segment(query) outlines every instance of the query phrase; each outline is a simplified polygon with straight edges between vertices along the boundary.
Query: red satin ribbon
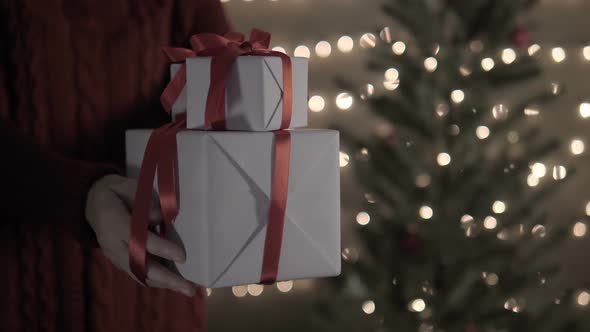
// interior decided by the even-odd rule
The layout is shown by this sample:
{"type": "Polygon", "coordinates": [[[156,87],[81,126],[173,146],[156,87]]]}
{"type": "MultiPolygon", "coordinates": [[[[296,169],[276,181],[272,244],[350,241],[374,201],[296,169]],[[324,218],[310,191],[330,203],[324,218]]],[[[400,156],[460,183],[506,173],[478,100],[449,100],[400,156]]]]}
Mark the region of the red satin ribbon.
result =
{"type": "MultiPolygon", "coordinates": [[[[184,114],[175,121],[155,130],[150,137],[144,153],[133,209],[129,242],[130,266],[133,273],[141,282],[146,283],[146,251],[152,190],[154,179],[157,172],[160,203],[164,220],[161,230],[163,234],[166,226],[172,224],[178,213],[177,158],[176,134],[181,130],[186,128],[186,118],[184,114]]],[[[238,56],[249,55],[277,56],[281,58],[283,70],[283,106],[281,129],[285,129],[290,126],[292,111],[292,68],[290,58],[283,53],[269,50],[270,34],[256,29],[251,31],[250,41],[244,41],[244,35],[233,32],[223,36],[211,34],[199,34],[191,38],[192,50],[180,48],[165,48],[165,52],[173,62],[179,62],[195,56],[212,56],[211,77],[205,116],[207,127],[225,130],[225,84],[233,63],[238,56]]],[[[261,277],[261,283],[271,283],[276,282],[283,236],[288,190],[290,151],[290,132],[282,130],[275,131],[274,162],[270,204],[261,277]]],[[[169,112],[186,84],[186,65],[183,64],[164,91],[161,97],[162,106],[169,112]]]]}

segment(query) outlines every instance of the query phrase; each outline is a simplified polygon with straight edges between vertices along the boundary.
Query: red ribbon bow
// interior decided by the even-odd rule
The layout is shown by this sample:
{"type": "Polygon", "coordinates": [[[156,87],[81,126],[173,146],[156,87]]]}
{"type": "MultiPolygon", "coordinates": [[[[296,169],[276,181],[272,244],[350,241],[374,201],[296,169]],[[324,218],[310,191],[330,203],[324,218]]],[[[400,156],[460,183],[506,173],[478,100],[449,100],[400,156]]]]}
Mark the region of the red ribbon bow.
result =
{"type": "MultiPolygon", "coordinates": [[[[181,130],[186,129],[186,117],[183,115],[173,122],[154,130],[147,144],[140,172],[133,210],[129,243],[130,261],[131,270],[140,281],[146,283],[146,249],[149,223],[148,216],[150,208],[153,183],[157,172],[161,208],[164,218],[164,224],[160,226],[163,234],[166,225],[171,225],[178,214],[178,191],[176,181],[177,169],[177,155],[176,134],[181,130]]],[[[239,55],[251,55],[277,56],[281,58],[283,70],[283,108],[281,129],[286,129],[290,125],[292,110],[292,70],[290,57],[283,53],[269,50],[270,34],[253,28],[248,42],[241,33],[231,32],[223,36],[208,33],[195,35],[191,38],[192,50],[181,48],[165,48],[164,50],[172,62],[184,61],[189,57],[212,56],[211,78],[206,107],[206,126],[215,129],[225,129],[225,84],[232,65],[239,55]]],[[[270,203],[261,277],[261,283],[271,283],[276,282],[282,242],[288,191],[290,152],[290,131],[279,130],[274,132],[275,136],[273,172],[270,203]]],[[[162,104],[168,112],[186,84],[186,64],[183,64],[174,76],[164,91],[161,97],[162,104]]]]}
{"type": "MultiPolygon", "coordinates": [[[[191,37],[192,50],[181,48],[164,48],[165,52],[171,61],[176,62],[184,61],[188,58],[199,56],[212,56],[210,83],[205,113],[205,127],[221,130],[226,129],[225,118],[225,103],[226,81],[233,64],[238,56],[249,55],[276,56],[281,58],[283,74],[283,112],[281,124],[281,129],[286,129],[290,126],[292,111],[292,69],[290,57],[283,53],[269,49],[271,34],[257,29],[252,29],[249,40],[245,41],[245,35],[235,32],[229,32],[224,36],[208,33],[199,34],[191,37]]],[[[186,64],[183,64],[166,88],[161,96],[161,102],[165,109],[170,112],[173,104],[177,100],[186,84],[186,64]]]]}

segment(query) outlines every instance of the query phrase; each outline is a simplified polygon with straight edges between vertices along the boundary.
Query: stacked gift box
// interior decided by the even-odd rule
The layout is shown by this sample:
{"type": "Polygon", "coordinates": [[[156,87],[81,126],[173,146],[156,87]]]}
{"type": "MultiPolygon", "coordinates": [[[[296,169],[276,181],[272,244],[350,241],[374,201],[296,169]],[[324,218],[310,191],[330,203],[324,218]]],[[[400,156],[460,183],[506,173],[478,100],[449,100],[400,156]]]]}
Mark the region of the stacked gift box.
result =
{"type": "MultiPolygon", "coordinates": [[[[164,235],[185,249],[187,261],[175,265],[182,277],[204,287],[212,288],[275,281],[334,276],[340,273],[339,137],[337,130],[307,129],[307,104],[308,64],[305,58],[290,58],[268,50],[268,42],[257,42],[253,36],[248,42],[230,37],[217,37],[223,45],[214,55],[207,51],[214,47],[200,46],[204,50],[192,50],[183,62],[171,65],[172,82],[180,77],[182,84],[168,105],[174,122],[168,125],[174,139],[163,140],[159,147],[173,162],[174,167],[159,166],[155,179],[148,178],[156,191],[162,192],[161,178],[165,175],[173,183],[177,208],[164,235]],[[239,53],[226,67],[225,77],[221,79],[216,58],[233,51],[239,53]],[[224,87],[215,97],[212,82],[224,87]],[[221,103],[211,103],[213,98],[221,99],[221,103]]],[[[140,177],[143,160],[148,158],[146,149],[155,130],[129,130],[126,135],[127,167],[128,177],[140,177]]]]}

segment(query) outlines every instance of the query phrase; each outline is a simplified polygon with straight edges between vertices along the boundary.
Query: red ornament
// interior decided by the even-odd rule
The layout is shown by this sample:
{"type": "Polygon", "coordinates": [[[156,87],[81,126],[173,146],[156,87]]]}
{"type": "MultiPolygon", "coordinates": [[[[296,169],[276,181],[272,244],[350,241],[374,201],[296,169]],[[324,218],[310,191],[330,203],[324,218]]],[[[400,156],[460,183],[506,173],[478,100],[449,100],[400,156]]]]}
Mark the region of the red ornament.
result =
{"type": "Polygon", "coordinates": [[[419,236],[417,234],[413,233],[405,232],[407,233],[402,234],[400,241],[400,247],[402,251],[412,254],[420,250],[424,247],[424,243],[423,239],[419,236]]]}
{"type": "Polygon", "coordinates": [[[517,47],[522,48],[529,46],[531,43],[531,37],[529,31],[521,27],[517,27],[512,31],[511,36],[511,41],[513,45],[517,47]]]}

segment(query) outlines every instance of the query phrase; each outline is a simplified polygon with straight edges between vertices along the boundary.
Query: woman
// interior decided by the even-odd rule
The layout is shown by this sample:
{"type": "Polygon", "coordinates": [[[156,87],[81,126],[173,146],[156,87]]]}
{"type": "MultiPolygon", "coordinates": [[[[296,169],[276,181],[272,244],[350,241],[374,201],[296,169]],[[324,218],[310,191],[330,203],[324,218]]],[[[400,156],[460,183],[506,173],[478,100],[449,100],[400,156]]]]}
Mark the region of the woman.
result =
{"type": "MultiPolygon", "coordinates": [[[[124,161],[124,132],[126,128],[156,127],[168,120],[159,104],[159,95],[167,78],[168,64],[160,49],[164,45],[184,45],[191,34],[202,32],[225,33],[230,28],[218,0],[0,0],[0,144],[2,156],[0,170],[1,197],[4,214],[1,225],[0,258],[6,267],[0,275],[0,331],[195,331],[194,296],[196,287],[156,262],[158,257],[182,262],[185,254],[180,248],[156,236],[148,239],[148,250],[151,254],[147,284],[153,288],[143,287],[133,280],[129,271],[127,244],[129,208],[133,200],[135,182],[118,175],[124,161]]],[[[151,217],[155,223],[161,218],[156,204],[151,217]]]]}

